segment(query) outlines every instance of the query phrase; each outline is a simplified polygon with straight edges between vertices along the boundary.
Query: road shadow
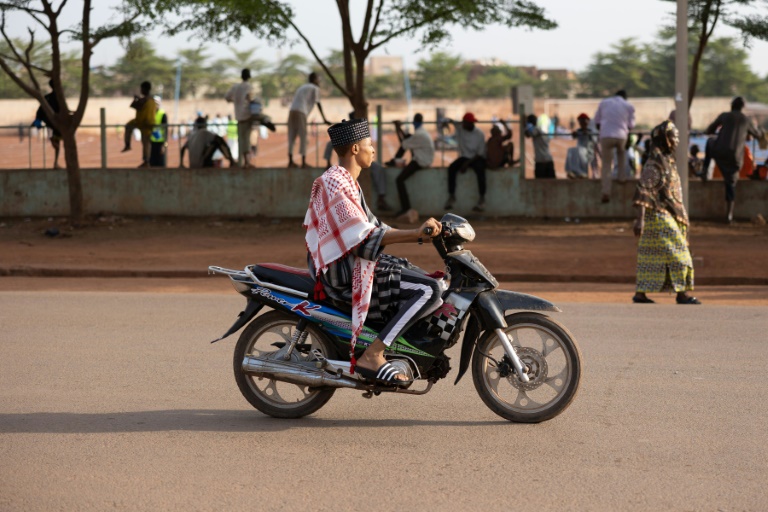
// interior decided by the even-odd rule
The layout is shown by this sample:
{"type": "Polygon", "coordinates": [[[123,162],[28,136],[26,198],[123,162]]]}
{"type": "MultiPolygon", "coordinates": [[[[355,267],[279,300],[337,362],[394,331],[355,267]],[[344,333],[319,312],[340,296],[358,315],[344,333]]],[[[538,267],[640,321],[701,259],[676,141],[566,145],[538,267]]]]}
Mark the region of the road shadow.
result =
{"type": "Polygon", "coordinates": [[[0,413],[0,433],[44,433],[67,434],[144,432],[179,431],[220,432],[278,432],[292,429],[343,428],[369,428],[430,427],[492,427],[512,424],[503,420],[431,420],[382,418],[378,419],[348,419],[307,417],[295,420],[271,418],[253,410],[158,410],[152,411],[93,413],[44,412],[40,413],[0,413]]]}

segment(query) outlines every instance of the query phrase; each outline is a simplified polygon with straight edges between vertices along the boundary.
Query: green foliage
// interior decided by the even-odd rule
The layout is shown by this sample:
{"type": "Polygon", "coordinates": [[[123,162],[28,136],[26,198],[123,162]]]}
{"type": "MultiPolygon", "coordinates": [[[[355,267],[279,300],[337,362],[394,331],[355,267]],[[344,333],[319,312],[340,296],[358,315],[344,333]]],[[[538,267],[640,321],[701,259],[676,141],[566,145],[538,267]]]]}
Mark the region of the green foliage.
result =
{"type": "Polygon", "coordinates": [[[455,98],[463,96],[462,90],[466,84],[466,72],[463,68],[461,57],[443,52],[435,52],[427,59],[419,60],[413,84],[414,97],[445,98],[455,98]]]}
{"type": "Polygon", "coordinates": [[[112,66],[95,70],[92,76],[91,90],[93,94],[100,96],[115,96],[119,95],[128,96],[138,93],[140,83],[148,79],[153,85],[153,92],[158,93],[168,97],[168,91],[173,91],[175,84],[175,61],[158,55],[148,39],[140,37],[127,42],[124,54],[118,58],[116,63],[112,66]]]}
{"type": "Polygon", "coordinates": [[[598,52],[581,76],[584,95],[596,97],[606,96],[622,89],[626,90],[628,95],[635,97],[653,95],[653,86],[646,81],[644,50],[633,38],[626,38],[612,45],[609,52],[598,52]]]}
{"type": "Polygon", "coordinates": [[[385,99],[402,99],[405,97],[404,78],[402,73],[390,73],[385,75],[369,76],[366,81],[366,96],[370,98],[385,99]]]}
{"type": "Polygon", "coordinates": [[[277,0],[129,0],[135,6],[154,11],[163,17],[171,13],[184,21],[169,29],[170,33],[191,30],[227,40],[249,31],[272,43],[281,43],[287,39],[289,29],[303,40],[319,65],[339,93],[349,98],[357,115],[367,115],[365,74],[353,70],[363,68],[369,55],[395,38],[407,37],[420,42],[422,47],[433,48],[450,39],[451,31],[458,27],[479,31],[489,25],[551,29],[557,24],[546,17],[543,9],[530,0],[388,0],[370,1],[360,27],[352,27],[348,1],[336,2],[341,24],[339,31],[342,35],[342,69],[336,70],[317,54],[311,42],[293,20],[294,16],[290,6],[277,0]]]}
{"type": "MultiPolygon", "coordinates": [[[[591,97],[605,96],[624,88],[630,96],[668,97],[674,95],[675,65],[674,30],[662,29],[656,42],[642,46],[632,39],[626,39],[611,47],[612,51],[596,54],[585,72],[581,75],[583,95],[591,97]]],[[[751,100],[764,101],[768,98],[768,84],[751,70],[747,61],[747,53],[734,38],[721,38],[710,41],[701,59],[698,93],[702,96],[724,96],[743,95],[751,100]]],[[[689,45],[689,63],[691,63],[699,42],[692,38],[689,45]]]]}
{"type": "Polygon", "coordinates": [[[502,65],[498,66],[477,66],[473,68],[469,68],[469,78],[466,89],[465,97],[475,97],[504,98],[509,97],[510,93],[512,87],[525,84],[535,84],[538,82],[532,76],[520,68],[507,65],[502,65]]]}

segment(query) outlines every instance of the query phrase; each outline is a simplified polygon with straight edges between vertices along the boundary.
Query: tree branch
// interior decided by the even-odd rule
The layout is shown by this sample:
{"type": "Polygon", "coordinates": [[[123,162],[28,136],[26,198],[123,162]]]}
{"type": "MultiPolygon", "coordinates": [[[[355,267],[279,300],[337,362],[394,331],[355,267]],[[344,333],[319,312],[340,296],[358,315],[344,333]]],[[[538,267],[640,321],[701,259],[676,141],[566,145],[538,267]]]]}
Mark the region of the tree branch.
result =
{"type": "MultiPolygon", "coordinates": [[[[30,67],[35,70],[47,76],[50,76],[51,72],[49,69],[46,69],[30,63],[30,67]]],[[[0,53],[0,58],[1,58],[24,65],[25,63],[12,56],[5,54],[0,53]]]]}
{"type": "Polygon", "coordinates": [[[59,7],[56,11],[56,16],[60,15],[62,11],[66,4],[67,4],[68,0],[63,0],[59,7]]]}
{"type": "Polygon", "coordinates": [[[90,60],[94,43],[90,39],[90,28],[91,0],[85,0],[83,8],[82,39],[81,72],[81,86],[79,102],[74,114],[74,125],[78,127],[82,119],[88,102],[89,90],[90,66],[90,60]]]}
{"type": "Polygon", "coordinates": [[[351,53],[356,50],[351,28],[351,23],[348,0],[337,0],[337,4],[341,19],[343,39],[342,51],[342,55],[344,62],[344,73],[347,90],[351,92],[355,90],[355,84],[352,71],[352,62],[351,53]]]}
{"type": "MultiPolygon", "coordinates": [[[[14,43],[12,42],[5,29],[5,13],[3,13],[0,22],[0,32],[11,50],[15,58],[14,60],[22,65],[30,77],[32,82],[39,92],[39,87],[36,81],[32,70],[33,66],[29,60],[30,47],[29,46],[25,52],[26,59],[22,58],[14,43]]],[[[31,44],[33,44],[33,40],[31,44]]]]}
{"type": "Polygon", "coordinates": [[[27,28],[30,35],[30,42],[25,51],[26,62],[26,66],[29,72],[30,78],[33,84],[37,90],[41,90],[39,84],[34,74],[31,70],[33,66],[31,62],[31,52],[34,47],[34,30],[27,28]]]}
{"type": "Polygon", "coordinates": [[[712,23],[711,24],[710,29],[707,35],[707,41],[711,38],[718,20],[721,13],[722,7],[721,0],[715,0],[717,5],[712,23]]]}
{"type": "Polygon", "coordinates": [[[0,8],[7,8],[13,10],[20,10],[24,12],[30,14],[28,13],[46,14],[44,10],[36,9],[29,7],[23,7],[16,4],[5,2],[0,2],[0,8]]]}
{"type": "Polygon", "coordinates": [[[369,34],[370,23],[372,15],[374,0],[368,0],[367,4],[366,13],[364,19],[364,24],[360,38],[358,44],[362,46],[368,38],[369,34]]]}
{"type": "Polygon", "coordinates": [[[312,54],[316,61],[321,67],[334,85],[347,97],[351,99],[352,95],[346,88],[341,85],[330,70],[318,55],[308,38],[303,33],[289,17],[286,17],[282,11],[278,10],[279,15],[291,26],[305,43],[312,54]]]}
{"type": "Polygon", "coordinates": [[[377,9],[376,16],[372,29],[369,35],[368,41],[368,45],[370,46],[376,33],[379,23],[381,14],[383,7],[384,0],[379,0],[379,5],[377,9]]]}
{"type": "Polygon", "coordinates": [[[394,32],[375,44],[369,44],[366,54],[382,46],[398,36],[422,27],[458,10],[457,8],[441,11],[432,16],[423,18],[421,21],[412,24],[394,32]]]}
{"type": "MultiPolygon", "coordinates": [[[[38,100],[41,104],[46,103],[42,94],[41,91],[33,89],[20,78],[8,65],[3,55],[0,55],[0,67],[11,79],[18,86],[30,96],[38,100]]],[[[51,115],[52,111],[46,112],[51,115]]]]}

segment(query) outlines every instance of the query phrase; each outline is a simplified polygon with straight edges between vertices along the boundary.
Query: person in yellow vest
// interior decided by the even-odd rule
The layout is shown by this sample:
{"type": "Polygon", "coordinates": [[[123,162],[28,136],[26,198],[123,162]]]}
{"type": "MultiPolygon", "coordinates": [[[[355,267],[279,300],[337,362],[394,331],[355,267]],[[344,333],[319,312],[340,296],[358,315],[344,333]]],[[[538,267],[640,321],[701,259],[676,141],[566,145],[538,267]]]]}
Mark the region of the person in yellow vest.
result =
{"type": "Polygon", "coordinates": [[[234,119],[232,115],[227,115],[226,138],[227,144],[233,157],[236,161],[239,157],[238,149],[238,122],[234,119]]]}
{"type": "Polygon", "coordinates": [[[136,110],[136,114],[135,118],[126,124],[124,138],[125,146],[122,152],[130,151],[131,147],[131,139],[134,129],[138,129],[141,133],[142,150],[142,164],[138,167],[148,167],[151,147],[151,134],[155,121],[157,106],[150,96],[151,86],[151,82],[145,81],[140,85],[141,96],[134,96],[134,100],[130,106],[136,110]]]}
{"type": "Polygon", "coordinates": [[[153,98],[157,108],[154,125],[150,138],[151,144],[149,163],[150,167],[166,167],[167,138],[168,130],[168,121],[166,113],[161,105],[161,97],[156,94],[153,98]]]}

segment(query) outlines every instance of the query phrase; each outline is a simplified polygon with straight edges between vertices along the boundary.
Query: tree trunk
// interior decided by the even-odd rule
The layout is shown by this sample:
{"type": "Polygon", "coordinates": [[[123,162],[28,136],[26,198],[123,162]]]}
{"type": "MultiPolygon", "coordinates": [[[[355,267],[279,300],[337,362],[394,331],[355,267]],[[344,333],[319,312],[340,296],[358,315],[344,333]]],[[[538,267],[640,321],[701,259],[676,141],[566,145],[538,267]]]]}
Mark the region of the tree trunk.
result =
{"type": "Polygon", "coordinates": [[[62,138],[68,183],[70,210],[70,220],[74,226],[78,224],[83,220],[83,196],[81,178],[77,145],[76,140],[76,130],[72,129],[62,130],[62,138]]]}
{"type": "Polygon", "coordinates": [[[690,80],[688,92],[688,110],[690,110],[696,91],[700,64],[707,41],[705,37],[700,38],[698,47],[692,63],[690,76],[690,80]]]}
{"type": "Polygon", "coordinates": [[[356,116],[358,118],[368,119],[368,102],[366,102],[364,85],[365,79],[365,72],[364,74],[366,55],[358,55],[356,52],[355,56],[356,62],[356,79],[352,97],[350,100],[356,116]]]}
{"type": "Polygon", "coordinates": [[[355,113],[356,118],[368,119],[368,104],[364,97],[364,93],[356,91],[350,101],[355,113]]]}

